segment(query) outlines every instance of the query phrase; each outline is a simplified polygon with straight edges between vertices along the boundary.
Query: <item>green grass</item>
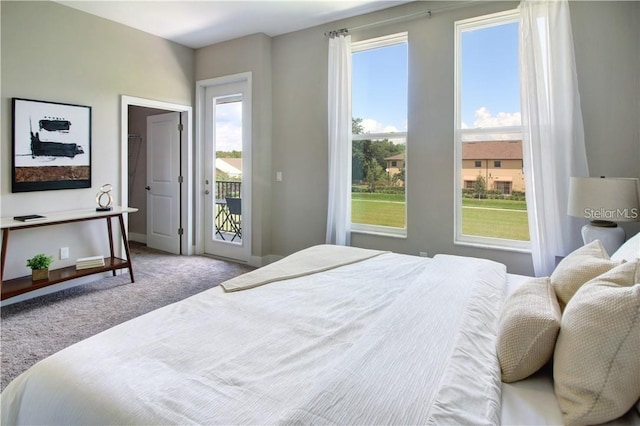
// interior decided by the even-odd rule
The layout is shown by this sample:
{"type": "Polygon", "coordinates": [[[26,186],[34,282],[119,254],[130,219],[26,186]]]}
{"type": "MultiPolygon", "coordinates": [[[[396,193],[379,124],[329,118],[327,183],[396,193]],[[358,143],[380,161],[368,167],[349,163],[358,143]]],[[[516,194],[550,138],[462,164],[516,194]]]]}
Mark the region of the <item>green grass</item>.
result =
{"type": "Polygon", "coordinates": [[[527,211],[509,209],[499,210],[495,210],[471,208],[462,207],[462,233],[466,235],[470,235],[528,241],[529,237],[527,211]]]}
{"type": "MultiPolygon", "coordinates": [[[[528,221],[525,201],[462,199],[462,234],[471,235],[529,241],[528,221]]],[[[352,222],[366,224],[404,228],[405,210],[404,194],[352,193],[352,222]]]]}
{"type": "Polygon", "coordinates": [[[524,201],[501,200],[497,199],[485,199],[477,200],[479,199],[462,198],[462,207],[474,207],[495,208],[513,210],[522,210],[526,211],[526,202],[524,201]]]}

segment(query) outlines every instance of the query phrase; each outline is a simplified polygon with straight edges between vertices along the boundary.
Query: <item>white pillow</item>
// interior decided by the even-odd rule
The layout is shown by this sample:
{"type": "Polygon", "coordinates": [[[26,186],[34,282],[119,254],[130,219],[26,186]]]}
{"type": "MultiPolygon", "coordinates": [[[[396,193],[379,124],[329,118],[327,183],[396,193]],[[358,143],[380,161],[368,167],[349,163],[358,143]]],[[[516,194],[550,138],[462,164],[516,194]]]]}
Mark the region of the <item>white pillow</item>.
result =
{"type": "Polygon", "coordinates": [[[623,260],[630,261],[634,259],[640,258],[640,233],[638,233],[628,240],[615,252],[611,255],[611,259],[618,261],[623,260]]]}
{"type": "Polygon", "coordinates": [[[562,308],[564,308],[576,291],[586,282],[608,271],[624,261],[612,261],[599,240],[596,240],[588,244],[577,249],[561,260],[551,275],[550,280],[562,308]]]}
{"type": "Polygon", "coordinates": [[[497,353],[502,375],[502,381],[507,383],[524,379],[537,371],[542,367],[552,358],[557,337],[560,330],[561,312],[556,296],[548,277],[533,279],[524,283],[508,297],[502,310],[499,322],[497,345],[497,353]]]}
{"type": "Polygon", "coordinates": [[[557,340],[554,355],[554,387],[565,425],[579,425],[604,423],[622,416],[637,403],[640,393],[640,283],[636,284],[640,274],[638,261],[623,264],[582,286],[567,305],[562,318],[560,333],[557,340]]]}

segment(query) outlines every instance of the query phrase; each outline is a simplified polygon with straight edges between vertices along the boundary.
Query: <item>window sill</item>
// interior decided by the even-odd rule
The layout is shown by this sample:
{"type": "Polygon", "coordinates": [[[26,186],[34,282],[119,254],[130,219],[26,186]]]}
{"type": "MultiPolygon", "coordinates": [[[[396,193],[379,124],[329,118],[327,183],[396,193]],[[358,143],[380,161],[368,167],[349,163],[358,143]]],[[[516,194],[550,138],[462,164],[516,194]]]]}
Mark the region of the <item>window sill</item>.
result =
{"type": "Polygon", "coordinates": [[[494,243],[489,242],[469,241],[454,240],[454,245],[485,249],[488,249],[502,251],[528,254],[532,253],[530,247],[516,247],[510,246],[494,243]]]}
{"type": "Polygon", "coordinates": [[[351,233],[357,234],[370,235],[403,239],[407,239],[407,234],[406,229],[395,228],[375,227],[363,227],[356,225],[352,224],[351,233]]]}

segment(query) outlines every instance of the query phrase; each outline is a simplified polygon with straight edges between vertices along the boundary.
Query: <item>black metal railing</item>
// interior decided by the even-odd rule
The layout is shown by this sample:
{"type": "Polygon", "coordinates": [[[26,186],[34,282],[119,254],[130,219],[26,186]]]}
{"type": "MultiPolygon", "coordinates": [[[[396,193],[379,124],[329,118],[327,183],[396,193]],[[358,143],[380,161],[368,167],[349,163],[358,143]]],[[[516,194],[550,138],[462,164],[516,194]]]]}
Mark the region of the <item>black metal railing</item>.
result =
{"type": "MultiPolygon", "coordinates": [[[[241,198],[241,181],[216,181],[214,221],[216,231],[214,238],[227,240],[231,240],[235,233],[235,229],[233,223],[240,223],[241,219],[240,215],[231,215],[226,204],[226,198],[241,198]]],[[[235,237],[234,242],[238,242],[238,237],[235,237]]]]}
{"type": "Polygon", "coordinates": [[[228,197],[241,198],[241,181],[216,181],[216,199],[223,199],[228,197]]]}

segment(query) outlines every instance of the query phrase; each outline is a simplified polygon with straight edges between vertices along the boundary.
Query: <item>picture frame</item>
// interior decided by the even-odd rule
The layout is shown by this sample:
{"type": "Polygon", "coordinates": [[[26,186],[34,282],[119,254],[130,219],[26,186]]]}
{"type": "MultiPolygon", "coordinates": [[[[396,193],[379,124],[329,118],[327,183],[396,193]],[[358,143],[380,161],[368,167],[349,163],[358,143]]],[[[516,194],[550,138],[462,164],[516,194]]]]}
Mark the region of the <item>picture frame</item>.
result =
{"type": "Polygon", "coordinates": [[[92,108],[88,106],[18,98],[12,98],[12,193],[22,192],[84,188],[91,188],[91,128],[92,108]]]}

